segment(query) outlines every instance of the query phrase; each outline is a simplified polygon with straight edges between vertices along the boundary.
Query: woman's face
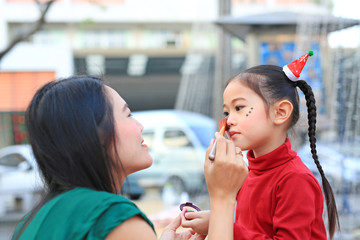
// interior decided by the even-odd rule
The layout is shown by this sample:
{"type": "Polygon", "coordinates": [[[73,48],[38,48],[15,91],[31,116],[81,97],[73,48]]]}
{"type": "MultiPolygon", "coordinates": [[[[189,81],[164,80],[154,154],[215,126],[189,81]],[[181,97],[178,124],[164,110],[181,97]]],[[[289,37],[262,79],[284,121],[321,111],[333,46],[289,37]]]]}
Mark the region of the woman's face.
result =
{"type": "Polygon", "coordinates": [[[271,111],[268,111],[262,98],[251,89],[237,80],[234,80],[229,83],[224,92],[223,96],[224,106],[223,104],[224,113],[227,118],[227,123],[229,126],[229,132],[228,130],[229,137],[235,144],[243,150],[247,150],[251,149],[258,152],[259,154],[267,152],[269,147],[268,143],[271,143],[272,136],[275,129],[272,119],[271,111]]]}
{"type": "Polygon", "coordinates": [[[114,121],[116,144],[116,149],[120,160],[125,170],[126,176],[134,172],[147,168],[151,166],[153,161],[148,151],[148,147],[144,142],[142,135],[143,126],[136,120],[132,117],[131,112],[127,104],[121,96],[113,89],[107,86],[105,87],[106,91],[109,98],[113,106],[114,121]]]}

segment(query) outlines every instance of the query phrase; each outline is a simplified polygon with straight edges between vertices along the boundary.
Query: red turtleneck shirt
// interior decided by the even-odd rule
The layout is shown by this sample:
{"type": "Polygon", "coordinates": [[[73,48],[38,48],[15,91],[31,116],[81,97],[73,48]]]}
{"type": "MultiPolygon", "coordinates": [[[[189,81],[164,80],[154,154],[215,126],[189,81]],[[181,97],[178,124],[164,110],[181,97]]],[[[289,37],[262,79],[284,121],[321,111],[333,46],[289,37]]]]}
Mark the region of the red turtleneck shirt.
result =
{"type": "Polygon", "coordinates": [[[234,227],[234,240],[277,239],[302,239],[322,239],[326,240],[326,231],[322,217],[324,201],[321,188],[317,180],[292,149],[288,138],[285,143],[273,151],[261,157],[254,158],[252,151],[248,152],[247,156],[249,164],[249,174],[237,196],[237,203],[234,227]]]}

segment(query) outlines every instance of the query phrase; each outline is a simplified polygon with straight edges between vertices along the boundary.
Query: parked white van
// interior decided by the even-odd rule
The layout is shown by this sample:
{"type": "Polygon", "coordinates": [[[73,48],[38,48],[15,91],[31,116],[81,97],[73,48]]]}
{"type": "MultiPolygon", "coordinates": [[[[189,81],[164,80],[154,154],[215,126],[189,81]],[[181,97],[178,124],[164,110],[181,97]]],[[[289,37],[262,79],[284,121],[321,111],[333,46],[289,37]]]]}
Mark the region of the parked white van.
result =
{"type": "MultiPolygon", "coordinates": [[[[8,212],[26,212],[32,209],[34,205],[40,200],[44,192],[44,186],[30,145],[27,144],[23,145],[11,145],[0,149],[0,217],[8,212]]],[[[130,177],[126,178],[122,190],[122,194],[130,199],[137,200],[144,194],[144,189],[138,185],[137,180],[134,175],[130,177]]]]}
{"type": "Polygon", "coordinates": [[[144,126],[143,134],[144,142],[149,146],[149,151],[153,158],[153,164],[150,168],[134,173],[137,177],[140,185],[146,187],[164,187],[166,183],[171,183],[176,195],[180,195],[183,192],[191,193],[195,191],[206,190],[205,178],[204,177],[203,166],[207,147],[208,147],[216,129],[216,123],[212,118],[196,113],[174,110],[151,110],[143,111],[133,112],[133,116],[144,126]]]}

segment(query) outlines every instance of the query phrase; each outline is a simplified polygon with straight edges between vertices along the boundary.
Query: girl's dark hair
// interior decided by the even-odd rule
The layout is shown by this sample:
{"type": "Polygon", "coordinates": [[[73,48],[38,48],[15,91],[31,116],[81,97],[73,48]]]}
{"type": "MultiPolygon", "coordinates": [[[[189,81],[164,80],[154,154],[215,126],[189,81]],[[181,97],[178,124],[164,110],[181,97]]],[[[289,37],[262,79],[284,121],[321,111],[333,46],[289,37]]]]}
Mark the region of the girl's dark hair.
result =
{"type": "Polygon", "coordinates": [[[281,67],[272,65],[260,65],[245,70],[229,80],[228,84],[234,80],[238,81],[247,86],[259,95],[265,103],[269,110],[270,105],[280,100],[287,100],[291,102],[293,106],[293,110],[291,118],[290,127],[294,126],[298,120],[300,115],[299,104],[299,98],[296,87],[299,87],[305,96],[308,114],[308,133],[312,156],[320,174],[322,179],[322,184],[324,192],[328,214],[328,224],[330,239],[332,239],[336,229],[336,227],[340,228],[335,199],[332,189],[325,175],[317,156],[315,130],[316,132],[316,111],[315,98],[311,87],[303,80],[293,82],[286,76],[281,67]]]}
{"type": "Polygon", "coordinates": [[[21,232],[22,232],[33,216],[38,211],[42,205],[55,196],[65,191],[78,187],[84,187],[99,191],[104,191],[114,193],[119,193],[114,174],[121,174],[123,169],[116,153],[114,123],[112,104],[108,100],[102,80],[98,78],[89,76],[73,76],[68,78],[50,82],[46,84],[37,91],[26,111],[26,125],[34,155],[45,185],[45,198],[32,212],[31,216],[26,218],[26,223],[21,232]]]}

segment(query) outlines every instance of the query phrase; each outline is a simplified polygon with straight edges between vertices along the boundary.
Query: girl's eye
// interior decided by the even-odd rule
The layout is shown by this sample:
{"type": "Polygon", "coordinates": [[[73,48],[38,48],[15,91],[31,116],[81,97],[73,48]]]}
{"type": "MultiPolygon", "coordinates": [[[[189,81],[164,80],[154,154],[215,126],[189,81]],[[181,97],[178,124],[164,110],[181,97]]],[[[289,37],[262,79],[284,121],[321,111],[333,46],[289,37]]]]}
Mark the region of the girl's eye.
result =
{"type": "Polygon", "coordinates": [[[223,114],[226,118],[229,114],[228,112],[223,112],[223,114]]]}
{"type": "Polygon", "coordinates": [[[237,106],[235,107],[236,111],[240,111],[243,107],[244,106],[237,106]]]}
{"type": "Polygon", "coordinates": [[[133,116],[132,113],[129,113],[128,117],[132,117],[133,116]]]}

